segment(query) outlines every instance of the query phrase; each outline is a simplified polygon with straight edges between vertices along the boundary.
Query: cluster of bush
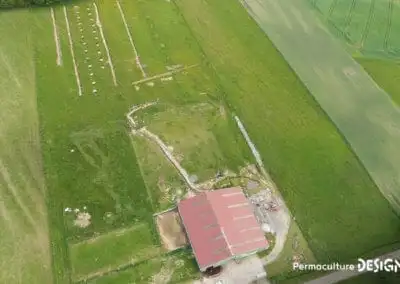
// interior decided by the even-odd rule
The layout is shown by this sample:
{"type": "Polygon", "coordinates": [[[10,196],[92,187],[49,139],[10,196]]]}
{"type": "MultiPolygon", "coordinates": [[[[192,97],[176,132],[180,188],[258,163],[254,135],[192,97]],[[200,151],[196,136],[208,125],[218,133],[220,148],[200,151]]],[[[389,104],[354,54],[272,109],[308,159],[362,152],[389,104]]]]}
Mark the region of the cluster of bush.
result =
{"type": "Polygon", "coordinates": [[[53,4],[55,3],[66,2],[66,0],[0,0],[0,8],[7,8],[20,7],[39,6],[43,6],[53,4]]]}

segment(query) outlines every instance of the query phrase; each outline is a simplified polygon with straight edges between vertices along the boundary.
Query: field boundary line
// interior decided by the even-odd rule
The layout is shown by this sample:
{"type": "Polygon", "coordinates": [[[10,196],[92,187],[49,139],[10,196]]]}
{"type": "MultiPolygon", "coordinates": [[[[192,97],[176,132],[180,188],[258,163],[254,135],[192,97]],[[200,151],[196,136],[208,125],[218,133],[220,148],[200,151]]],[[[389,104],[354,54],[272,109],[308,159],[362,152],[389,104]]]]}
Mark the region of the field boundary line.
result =
{"type": "Polygon", "coordinates": [[[185,67],[181,68],[163,73],[150,77],[133,82],[132,85],[135,85],[149,81],[167,76],[175,74],[185,70],[193,68],[199,65],[200,64],[195,64],[185,67]]]}
{"type": "Polygon", "coordinates": [[[72,58],[74,69],[78,91],[79,96],[82,96],[82,87],[79,75],[78,68],[76,63],[75,54],[73,47],[73,42],[71,34],[70,26],[67,11],[66,6],[64,6],[63,9],[66,23],[67,31],[69,42],[70,50],[72,58]]]}
{"type": "Polygon", "coordinates": [[[147,224],[143,223],[137,223],[139,224],[134,224],[130,226],[123,228],[121,228],[110,231],[107,232],[94,237],[87,239],[74,243],[70,244],[71,247],[87,244],[95,243],[97,240],[102,238],[114,235],[118,235],[118,236],[130,231],[135,231],[143,227],[147,227],[147,224]]]}
{"type": "Polygon", "coordinates": [[[362,49],[363,49],[366,38],[367,39],[370,29],[370,28],[372,21],[375,8],[375,6],[376,0],[372,0],[371,2],[370,9],[367,21],[363,32],[360,44],[361,48],[362,49]]]}
{"type": "Polygon", "coordinates": [[[95,2],[93,2],[93,6],[96,14],[96,24],[100,32],[100,36],[101,34],[103,44],[106,50],[107,55],[108,59],[108,64],[110,68],[111,73],[114,85],[117,86],[117,81],[116,77],[113,63],[111,57],[107,42],[105,38],[101,22],[97,6],[95,2]]]}
{"type": "Polygon", "coordinates": [[[389,3],[389,8],[388,6],[389,12],[388,10],[389,15],[388,16],[387,27],[384,39],[383,48],[386,51],[388,51],[388,48],[390,36],[392,23],[393,11],[394,0],[390,0],[389,3]]]}
{"type": "Polygon", "coordinates": [[[356,1],[357,0],[352,0],[352,2],[348,13],[345,19],[345,23],[343,30],[343,34],[344,34],[346,38],[347,36],[346,34],[352,20],[354,9],[355,11],[356,1]]]}
{"type": "Polygon", "coordinates": [[[51,17],[52,19],[54,38],[56,46],[56,51],[57,57],[56,62],[58,66],[62,66],[62,53],[60,45],[59,35],[58,32],[58,28],[56,22],[54,10],[52,7],[50,10],[51,17]]]}
{"type": "Polygon", "coordinates": [[[141,64],[139,55],[136,47],[134,43],[132,35],[127,24],[125,15],[122,7],[119,1],[119,0],[116,1],[116,2],[122,19],[128,36],[129,40],[135,54],[135,59],[137,67],[139,68],[144,78],[148,77],[147,76],[146,72],[145,72],[142,64],[141,64]]]}

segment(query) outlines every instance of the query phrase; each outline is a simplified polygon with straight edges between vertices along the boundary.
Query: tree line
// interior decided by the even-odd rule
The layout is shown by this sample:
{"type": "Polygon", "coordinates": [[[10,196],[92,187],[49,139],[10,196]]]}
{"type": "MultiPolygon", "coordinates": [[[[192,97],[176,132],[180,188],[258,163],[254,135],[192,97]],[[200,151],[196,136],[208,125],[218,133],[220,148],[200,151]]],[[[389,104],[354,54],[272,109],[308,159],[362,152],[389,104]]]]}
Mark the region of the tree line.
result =
{"type": "Polygon", "coordinates": [[[0,9],[3,8],[25,7],[38,6],[42,6],[54,4],[63,2],[67,2],[67,0],[0,0],[0,9]]]}

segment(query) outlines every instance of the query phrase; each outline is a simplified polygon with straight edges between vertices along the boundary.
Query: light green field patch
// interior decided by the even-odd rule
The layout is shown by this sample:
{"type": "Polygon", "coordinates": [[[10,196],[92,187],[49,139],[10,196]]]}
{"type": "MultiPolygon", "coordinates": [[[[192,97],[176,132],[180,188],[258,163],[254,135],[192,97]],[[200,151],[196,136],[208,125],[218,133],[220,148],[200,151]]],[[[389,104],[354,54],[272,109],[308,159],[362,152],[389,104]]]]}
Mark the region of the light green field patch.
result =
{"type": "Polygon", "coordinates": [[[181,198],[186,194],[186,185],[176,169],[167,159],[159,147],[151,141],[139,136],[133,136],[132,141],[146,187],[150,190],[149,194],[151,197],[155,212],[162,211],[174,206],[178,197],[181,198]]]}
{"type": "Polygon", "coordinates": [[[77,280],[96,277],[126,265],[131,265],[138,262],[155,257],[161,253],[161,248],[152,244],[152,237],[151,232],[147,224],[139,224],[125,229],[113,231],[71,246],[70,249],[73,275],[73,279],[77,280]]]}
{"type": "Polygon", "coordinates": [[[391,0],[303,0],[308,2],[312,7],[316,9],[332,32],[349,45],[353,49],[368,57],[391,57],[400,58],[399,16],[400,6],[399,2],[391,0]]]}
{"type": "Polygon", "coordinates": [[[231,129],[229,120],[231,119],[227,114],[223,106],[216,106],[209,103],[202,103],[194,105],[188,105],[184,107],[177,107],[163,106],[164,110],[150,115],[144,115],[143,122],[148,128],[152,132],[160,137],[167,145],[171,146],[172,153],[177,157],[181,164],[189,173],[197,176],[199,182],[205,181],[214,178],[217,172],[226,170],[237,171],[238,167],[245,164],[245,160],[240,152],[240,144],[231,129]]]}
{"type": "Polygon", "coordinates": [[[46,206],[45,202],[46,190],[43,177],[40,148],[38,118],[36,107],[35,76],[33,61],[34,56],[30,31],[31,26],[29,10],[21,10],[16,12],[0,12],[0,156],[0,283],[26,283],[39,284],[52,283],[46,206]]]}

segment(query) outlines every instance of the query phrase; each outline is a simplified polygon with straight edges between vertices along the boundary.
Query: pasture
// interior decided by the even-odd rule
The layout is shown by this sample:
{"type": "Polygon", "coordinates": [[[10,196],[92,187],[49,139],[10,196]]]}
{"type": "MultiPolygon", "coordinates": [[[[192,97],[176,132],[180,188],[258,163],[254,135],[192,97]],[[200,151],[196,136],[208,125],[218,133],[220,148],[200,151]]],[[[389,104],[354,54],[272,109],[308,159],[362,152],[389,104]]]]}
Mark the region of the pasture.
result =
{"type": "Polygon", "coordinates": [[[400,36],[398,31],[400,30],[400,5],[398,1],[388,0],[374,1],[376,0],[354,0],[350,1],[346,0],[307,0],[319,13],[330,29],[338,36],[347,42],[353,50],[366,56],[379,57],[389,57],[400,58],[400,36]]]}
{"type": "Polygon", "coordinates": [[[4,12],[0,13],[0,85],[0,245],[0,283],[25,283],[40,284],[53,283],[52,278],[46,204],[46,188],[42,170],[38,116],[36,106],[35,77],[33,45],[33,40],[30,34],[30,15],[28,11],[21,10],[16,12],[4,12]]]}

